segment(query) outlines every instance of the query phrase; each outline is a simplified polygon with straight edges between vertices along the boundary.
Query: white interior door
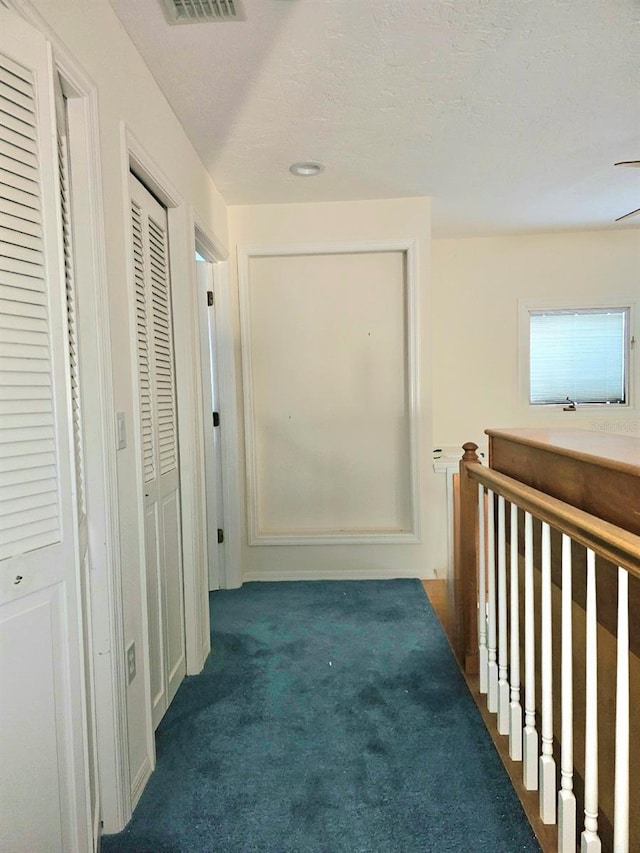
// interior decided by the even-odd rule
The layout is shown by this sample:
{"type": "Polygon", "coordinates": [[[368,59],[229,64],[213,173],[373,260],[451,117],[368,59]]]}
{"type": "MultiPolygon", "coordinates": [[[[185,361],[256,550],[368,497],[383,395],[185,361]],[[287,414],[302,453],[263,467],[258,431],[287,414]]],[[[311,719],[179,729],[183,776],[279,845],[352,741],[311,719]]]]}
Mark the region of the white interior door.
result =
{"type": "Polygon", "coordinates": [[[203,393],[205,451],[205,473],[207,512],[207,529],[209,580],[209,590],[219,589],[224,572],[224,539],[222,465],[220,407],[217,370],[216,343],[216,308],[214,296],[213,266],[210,262],[197,260],[196,267],[199,294],[203,308],[206,313],[206,322],[201,324],[201,354],[203,393]]]}
{"type": "Polygon", "coordinates": [[[151,690],[154,727],[158,725],[186,673],[180,513],[180,495],[174,357],[166,211],[132,174],[130,181],[135,285],[139,391],[144,495],[147,593],[151,690]]]}
{"type": "Polygon", "coordinates": [[[67,379],[69,370],[64,262],[60,248],[54,119],[45,40],[12,12],[0,6],[0,490],[0,770],[0,821],[3,851],[10,853],[90,850],[92,845],[86,752],[86,697],[84,676],[78,530],[74,493],[73,427],[67,379]]]}

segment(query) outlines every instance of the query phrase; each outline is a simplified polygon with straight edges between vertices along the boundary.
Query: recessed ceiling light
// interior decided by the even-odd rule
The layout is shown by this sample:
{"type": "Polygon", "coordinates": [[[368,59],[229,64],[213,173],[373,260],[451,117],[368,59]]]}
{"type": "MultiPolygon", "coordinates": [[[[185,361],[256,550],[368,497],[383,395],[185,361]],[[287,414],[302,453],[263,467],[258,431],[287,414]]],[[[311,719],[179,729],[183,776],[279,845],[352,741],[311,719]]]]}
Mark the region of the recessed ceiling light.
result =
{"type": "Polygon", "coordinates": [[[308,177],[318,175],[324,170],[324,166],[322,164],[315,162],[298,162],[290,165],[290,172],[297,176],[308,177]]]}

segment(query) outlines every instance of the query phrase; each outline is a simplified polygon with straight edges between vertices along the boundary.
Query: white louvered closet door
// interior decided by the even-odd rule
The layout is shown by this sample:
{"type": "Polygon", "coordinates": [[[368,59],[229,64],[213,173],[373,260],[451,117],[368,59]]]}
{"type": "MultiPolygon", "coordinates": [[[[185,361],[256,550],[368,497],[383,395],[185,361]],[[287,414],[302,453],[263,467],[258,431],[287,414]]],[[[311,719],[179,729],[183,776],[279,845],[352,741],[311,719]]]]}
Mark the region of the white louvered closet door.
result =
{"type": "Polygon", "coordinates": [[[186,672],[182,567],[182,548],[180,534],[180,505],[175,377],[166,211],[136,178],[130,177],[136,326],[141,437],[142,467],[144,486],[146,566],[151,686],[154,726],[158,725],[186,672]]]}
{"type": "Polygon", "coordinates": [[[86,732],[84,721],[85,682],[83,672],[77,529],[73,500],[75,474],[72,453],[72,404],[66,380],[69,374],[64,265],[60,222],[54,116],[45,40],[14,13],[0,6],[0,769],[0,827],[2,850],[34,853],[91,849],[92,843],[87,797],[86,732]]]}
{"type": "Polygon", "coordinates": [[[100,812],[93,656],[91,616],[91,557],[89,545],[89,522],[86,502],[84,445],[78,315],[78,297],[75,271],[73,198],[72,193],[72,171],[68,124],[68,103],[62,91],[60,79],[56,77],[55,84],[57,142],[59,187],[59,206],[61,222],[66,303],[67,341],[69,357],[68,378],[71,403],[71,423],[73,434],[73,454],[75,470],[75,499],[79,565],[79,592],[83,618],[83,646],[88,749],[89,795],[94,837],[98,835],[100,812]]]}

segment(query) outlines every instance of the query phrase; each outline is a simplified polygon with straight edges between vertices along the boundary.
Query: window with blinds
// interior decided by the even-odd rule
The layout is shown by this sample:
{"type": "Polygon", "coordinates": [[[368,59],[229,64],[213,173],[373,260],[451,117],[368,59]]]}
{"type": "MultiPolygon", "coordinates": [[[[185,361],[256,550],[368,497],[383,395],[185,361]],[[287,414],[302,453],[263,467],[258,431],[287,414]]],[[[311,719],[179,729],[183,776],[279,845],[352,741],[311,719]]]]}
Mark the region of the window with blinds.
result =
{"type": "Polygon", "coordinates": [[[575,403],[621,405],[628,404],[629,321],[630,307],[613,307],[593,309],[538,310],[529,312],[529,369],[530,377],[529,400],[532,405],[544,405],[566,403],[567,399],[575,403]]]}
{"type": "Polygon", "coordinates": [[[31,73],[4,56],[0,56],[0,493],[0,558],[4,559],[60,541],[60,519],[47,290],[41,208],[41,179],[37,140],[38,126],[35,91],[31,73]]]}

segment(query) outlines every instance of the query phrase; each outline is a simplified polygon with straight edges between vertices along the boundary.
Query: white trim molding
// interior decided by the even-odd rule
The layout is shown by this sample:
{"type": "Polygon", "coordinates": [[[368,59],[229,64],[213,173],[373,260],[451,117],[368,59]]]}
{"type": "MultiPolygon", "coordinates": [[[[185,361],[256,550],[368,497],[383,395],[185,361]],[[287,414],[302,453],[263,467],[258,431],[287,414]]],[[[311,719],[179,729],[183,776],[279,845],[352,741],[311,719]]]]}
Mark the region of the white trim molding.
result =
{"type": "Polygon", "coordinates": [[[417,241],[413,239],[388,241],[363,241],[339,243],[299,244],[280,246],[238,246],[238,270],[245,435],[247,511],[247,533],[249,546],[316,545],[350,545],[415,544],[420,542],[419,473],[419,424],[418,281],[418,264],[417,241]],[[410,463],[409,467],[410,529],[402,530],[377,528],[348,531],[338,530],[294,532],[267,532],[260,530],[257,498],[258,482],[253,395],[253,378],[251,332],[250,265],[253,258],[328,255],[343,255],[384,253],[400,252],[404,255],[406,328],[405,349],[405,373],[406,377],[410,463]]]}

